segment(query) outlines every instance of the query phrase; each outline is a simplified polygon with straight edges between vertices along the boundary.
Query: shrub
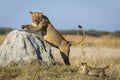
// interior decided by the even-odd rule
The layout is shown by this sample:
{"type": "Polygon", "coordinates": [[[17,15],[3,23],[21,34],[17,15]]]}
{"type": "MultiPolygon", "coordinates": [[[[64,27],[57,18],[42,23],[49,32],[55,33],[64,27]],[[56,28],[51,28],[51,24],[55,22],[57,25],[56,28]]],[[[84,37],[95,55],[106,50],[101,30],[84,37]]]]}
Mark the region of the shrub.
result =
{"type": "Polygon", "coordinates": [[[8,34],[8,33],[14,29],[11,28],[7,28],[1,27],[0,30],[0,35],[8,34]]]}

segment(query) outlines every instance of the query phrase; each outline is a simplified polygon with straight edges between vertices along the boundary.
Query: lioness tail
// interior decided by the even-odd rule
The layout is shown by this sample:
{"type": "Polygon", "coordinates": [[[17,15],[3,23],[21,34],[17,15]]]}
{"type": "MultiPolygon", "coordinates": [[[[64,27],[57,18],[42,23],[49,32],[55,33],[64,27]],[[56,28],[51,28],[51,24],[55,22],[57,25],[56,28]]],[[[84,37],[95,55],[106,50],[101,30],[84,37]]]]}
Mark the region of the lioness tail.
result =
{"type": "Polygon", "coordinates": [[[84,40],[85,36],[85,32],[82,26],[80,25],[77,26],[82,30],[83,35],[82,39],[78,42],[76,43],[72,43],[72,42],[69,44],[74,45],[78,45],[79,44],[84,40]]]}

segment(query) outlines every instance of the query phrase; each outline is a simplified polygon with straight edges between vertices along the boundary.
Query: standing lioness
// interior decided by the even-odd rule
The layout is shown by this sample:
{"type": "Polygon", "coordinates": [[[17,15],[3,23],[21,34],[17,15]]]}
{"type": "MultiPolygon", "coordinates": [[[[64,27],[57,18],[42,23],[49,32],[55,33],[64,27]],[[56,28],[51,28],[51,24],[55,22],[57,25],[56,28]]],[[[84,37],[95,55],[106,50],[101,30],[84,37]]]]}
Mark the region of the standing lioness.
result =
{"type": "MultiPolygon", "coordinates": [[[[70,47],[72,44],[75,45],[79,44],[80,43],[84,40],[84,36],[80,42],[76,43],[75,44],[71,43],[64,39],[64,38],[53,26],[50,22],[48,18],[40,12],[30,12],[32,19],[32,25],[22,25],[22,27],[24,30],[31,31],[40,32],[42,37],[43,37],[43,39],[53,46],[57,47],[60,51],[61,53],[61,55],[65,63],[65,64],[70,65],[69,57],[70,47]]],[[[80,25],[79,27],[83,30],[83,34],[85,35],[84,31],[80,25]]]]}

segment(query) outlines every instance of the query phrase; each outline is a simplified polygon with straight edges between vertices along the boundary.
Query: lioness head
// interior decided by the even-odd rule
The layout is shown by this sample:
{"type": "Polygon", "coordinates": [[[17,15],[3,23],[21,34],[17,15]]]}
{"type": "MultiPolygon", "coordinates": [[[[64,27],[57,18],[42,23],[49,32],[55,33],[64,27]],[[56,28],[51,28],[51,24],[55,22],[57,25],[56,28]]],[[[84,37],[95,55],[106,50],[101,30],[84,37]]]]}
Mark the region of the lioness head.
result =
{"type": "Polygon", "coordinates": [[[32,20],[32,25],[36,26],[36,24],[37,26],[42,19],[43,15],[43,13],[42,12],[30,12],[30,13],[32,20]]]}
{"type": "Polygon", "coordinates": [[[48,18],[44,15],[43,14],[42,12],[30,12],[30,13],[32,20],[32,25],[24,25],[20,26],[22,27],[22,29],[29,31],[35,31],[39,30],[44,27],[48,24],[50,23],[48,18]],[[38,28],[38,26],[39,26],[39,27],[38,28]]]}

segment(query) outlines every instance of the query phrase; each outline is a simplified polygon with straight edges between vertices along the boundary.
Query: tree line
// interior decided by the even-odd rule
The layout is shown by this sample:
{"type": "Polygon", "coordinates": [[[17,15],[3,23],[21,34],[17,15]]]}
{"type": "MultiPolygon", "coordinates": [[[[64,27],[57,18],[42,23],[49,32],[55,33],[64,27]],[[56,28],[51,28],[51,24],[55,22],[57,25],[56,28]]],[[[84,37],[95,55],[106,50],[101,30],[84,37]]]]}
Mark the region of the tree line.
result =
{"type": "MultiPolygon", "coordinates": [[[[86,35],[98,37],[105,35],[111,35],[116,37],[120,37],[120,31],[116,31],[112,32],[108,31],[104,31],[92,30],[89,30],[85,31],[86,35]]],[[[60,33],[65,35],[69,34],[73,35],[78,34],[82,35],[83,34],[82,31],[78,30],[59,30],[60,33]]]]}
{"type": "Polygon", "coordinates": [[[3,28],[5,27],[0,27],[0,35],[4,35],[9,33],[9,32],[13,30],[12,28],[5,28],[7,27],[3,28]]]}
{"type": "MultiPolygon", "coordinates": [[[[104,31],[92,30],[88,30],[84,32],[86,33],[86,35],[98,37],[105,35],[112,35],[116,37],[120,37],[120,31],[108,32],[110,31],[104,31]]],[[[69,34],[74,35],[78,34],[82,35],[82,31],[78,30],[58,30],[61,34],[65,35],[69,34]]],[[[7,34],[13,30],[15,29],[3,27],[0,27],[0,35],[4,35],[7,34]]]]}

